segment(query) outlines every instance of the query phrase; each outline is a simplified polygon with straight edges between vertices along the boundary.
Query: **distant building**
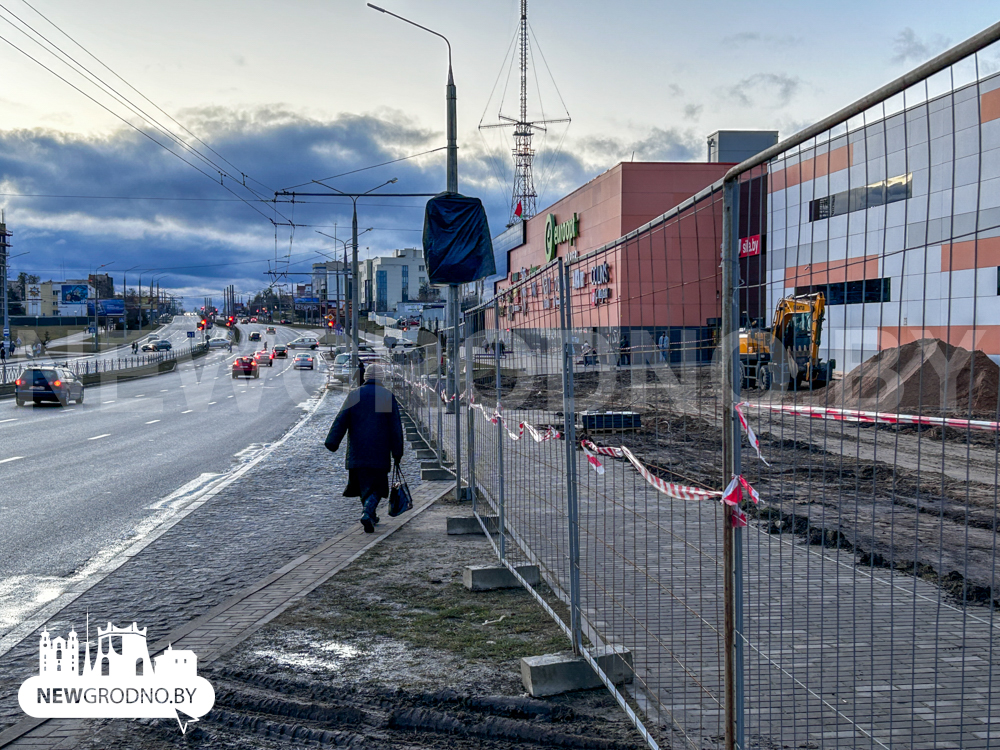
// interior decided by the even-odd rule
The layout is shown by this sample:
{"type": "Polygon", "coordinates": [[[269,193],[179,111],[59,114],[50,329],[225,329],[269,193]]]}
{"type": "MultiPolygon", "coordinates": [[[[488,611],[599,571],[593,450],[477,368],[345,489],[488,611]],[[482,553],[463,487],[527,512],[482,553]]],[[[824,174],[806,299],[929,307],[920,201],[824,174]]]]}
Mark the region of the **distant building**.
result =
{"type": "Polygon", "coordinates": [[[417,247],[393,250],[391,255],[377,257],[367,260],[359,267],[361,300],[360,305],[361,309],[380,313],[395,312],[399,303],[415,301],[419,298],[421,288],[427,285],[428,279],[422,250],[417,247]]]}
{"type": "Polygon", "coordinates": [[[312,265],[312,286],[315,296],[321,300],[324,315],[339,311],[342,315],[347,308],[347,302],[350,298],[350,281],[351,275],[350,264],[345,265],[342,261],[330,261],[323,263],[317,263],[312,265]]]}

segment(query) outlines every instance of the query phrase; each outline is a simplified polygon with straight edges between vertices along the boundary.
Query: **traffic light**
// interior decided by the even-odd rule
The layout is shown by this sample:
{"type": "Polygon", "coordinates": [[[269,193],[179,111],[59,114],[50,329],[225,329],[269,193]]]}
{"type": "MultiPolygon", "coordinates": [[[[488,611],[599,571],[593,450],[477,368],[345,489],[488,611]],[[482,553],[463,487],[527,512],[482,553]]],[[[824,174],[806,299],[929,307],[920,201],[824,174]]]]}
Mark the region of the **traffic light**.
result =
{"type": "Polygon", "coordinates": [[[333,320],[328,320],[327,324],[328,328],[334,328],[335,326],[335,324],[333,320]]]}

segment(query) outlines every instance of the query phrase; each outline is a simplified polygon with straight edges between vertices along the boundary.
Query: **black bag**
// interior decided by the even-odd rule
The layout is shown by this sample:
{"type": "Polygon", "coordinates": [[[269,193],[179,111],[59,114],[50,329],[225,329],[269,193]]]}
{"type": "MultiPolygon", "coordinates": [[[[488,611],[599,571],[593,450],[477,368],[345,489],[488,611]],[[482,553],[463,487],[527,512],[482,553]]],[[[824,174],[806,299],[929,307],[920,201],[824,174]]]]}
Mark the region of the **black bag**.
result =
{"type": "Polygon", "coordinates": [[[389,516],[394,517],[406,512],[412,508],[412,495],[399,467],[397,463],[394,471],[392,487],[389,496],[389,516]]]}

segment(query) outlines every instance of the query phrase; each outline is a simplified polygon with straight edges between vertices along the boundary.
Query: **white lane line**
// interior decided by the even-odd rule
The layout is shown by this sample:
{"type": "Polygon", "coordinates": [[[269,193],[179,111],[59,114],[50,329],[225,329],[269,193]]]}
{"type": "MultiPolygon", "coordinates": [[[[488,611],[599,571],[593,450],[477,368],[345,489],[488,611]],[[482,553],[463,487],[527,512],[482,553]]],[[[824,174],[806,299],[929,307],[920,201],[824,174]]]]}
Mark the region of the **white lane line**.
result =
{"type": "Polygon", "coordinates": [[[160,392],[168,392],[168,389],[161,389],[160,392]]]}
{"type": "Polygon", "coordinates": [[[162,421],[158,419],[154,419],[156,420],[153,420],[146,422],[147,425],[156,423],[162,421]]]}
{"type": "Polygon", "coordinates": [[[137,398],[145,397],[145,394],[139,394],[134,397],[137,398]]]}
{"type": "Polygon", "coordinates": [[[88,440],[94,440],[101,439],[107,437],[111,435],[110,433],[99,435],[88,438],[88,440]]]}
{"type": "Polygon", "coordinates": [[[214,405],[218,402],[209,402],[208,406],[209,405],[214,405]]]}
{"type": "Polygon", "coordinates": [[[0,424],[15,421],[17,421],[18,418],[9,418],[11,419],[0,420],[0,424]]]}
{"type": "Polygon", "coordinates": [[[194,410],[193,409],[189,409],[189,410],[182,411],[181,414],[185,414],[190,413],[194,410]]]}
{"type": "Polygon", "coordinates": [[[15,461],[20,460],[24,458],[23,456],[15,456],[13,457],[12,457],[0,460],[0,464],[2,464],[15,461]]]}
{"type": "Polygon", "coordinates": [[[104,404],[111,404],[116,402],[113,400],[109,400],[111,401],[106,401],[102,403],[104,404]]]}
{"type": "Polygon", "coordinates": [[[228,398],[234,398],[234,396],[233,395],[229,395],[229,396],[226,397],[228,398]]]}

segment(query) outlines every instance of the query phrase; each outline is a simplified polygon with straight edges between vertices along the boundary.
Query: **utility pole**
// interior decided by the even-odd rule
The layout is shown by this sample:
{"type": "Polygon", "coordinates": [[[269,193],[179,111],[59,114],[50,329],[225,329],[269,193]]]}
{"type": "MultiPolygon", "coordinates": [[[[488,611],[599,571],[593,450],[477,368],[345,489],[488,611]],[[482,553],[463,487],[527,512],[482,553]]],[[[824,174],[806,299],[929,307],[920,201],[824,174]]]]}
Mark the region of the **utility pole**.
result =
{"type": "Polygon", "coordinates": [[[0,262],[2,262],[3,302],[3,329],[2,342],[0,345],[4,347],[8,354],[10,351],[10,343],[11,337],[9,319],[8,281],[9,271],[9,244],[7,238],[10,236],[6,229],[5,218],[4,214],[0,211],[0,262]]]}

